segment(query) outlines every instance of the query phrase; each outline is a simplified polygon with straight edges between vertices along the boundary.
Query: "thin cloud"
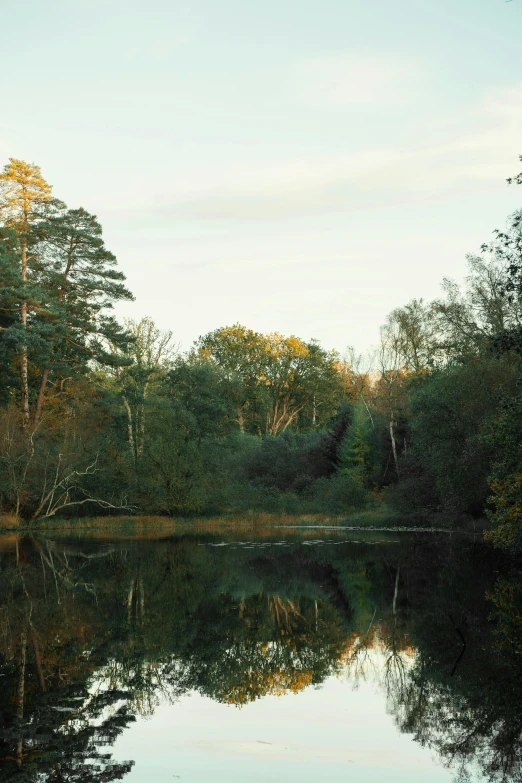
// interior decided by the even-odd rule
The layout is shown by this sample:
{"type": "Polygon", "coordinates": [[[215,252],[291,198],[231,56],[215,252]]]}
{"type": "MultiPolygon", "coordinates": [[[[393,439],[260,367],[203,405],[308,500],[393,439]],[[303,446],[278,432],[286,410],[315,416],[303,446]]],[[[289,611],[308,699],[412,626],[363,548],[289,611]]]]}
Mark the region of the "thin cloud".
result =
{"type": "Polygon", "coordinates": [[[405,100],[418,90],[421,83],[421,69],[418,63],[398,58],[354,54],[312,58],[292,65],[289,73],[287,86],[288,98],[304,105],[320,108],[373,107],[380,107],[405,100]]]}
{"type": "Polygon", "coordinates": [[[304,157],[283,163],[255,162],[184,171],[174,185],[160,181],[145,184],[133,195],[123,195],[116,210],[124,212],[155,212],[157,216],[208,221],[265,221],[284,220],[331,212],[377,209],[390,205],[408,204],[445,197],[449,194],[470,192],[478,188],[496,188],[515,166],[522,136],[522,85],[487,95],[463,112],[456,127],[452,118],[435,133],[430,128],[430,118],[426,117],[426,132],[415,147],[367,149],[354,153],[304,157]]]}

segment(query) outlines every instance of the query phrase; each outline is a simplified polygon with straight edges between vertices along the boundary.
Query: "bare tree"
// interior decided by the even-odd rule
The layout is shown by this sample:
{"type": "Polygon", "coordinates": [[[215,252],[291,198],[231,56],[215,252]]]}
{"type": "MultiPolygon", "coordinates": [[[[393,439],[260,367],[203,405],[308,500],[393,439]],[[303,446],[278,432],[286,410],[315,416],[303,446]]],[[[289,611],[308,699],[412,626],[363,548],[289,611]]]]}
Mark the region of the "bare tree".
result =
{"type": "Polygon", "coordinates": [[[395,332],[396,347],[404,365],[409,371],[418,373],[425,369],[433,363],[437,350],[437,328],[435,312],[433,304],[427,304],[421,299],[413,299],[403,307],[395,309],[388,317],[387,327],[395,332]]]}
{"type": "Polygon", "coordinates": [[[96,473],[98,469],[98,454],[90,464],[81,469],[68,467],[65,455],[59,453],[56,465],[50,478],[46,474],[39,504],[32,517],[33,520],[49,518],[66,508],[92,503],[104,509],[121,509],[136,510],[126,502],[124,498],[120,504],[114,504],[104,499],[91,494],[82,485],[82,478],[96,473]]]}
{"type": "Polygon", "coordinates": [[[350,384],[353,387],[355,399],[362,401],[372,425],[374,424],[372,413],[369,404],[369,397],[372,387],[372,374],[375,358],[374,353],[357,353],[353,346],[348,346],[344,356],[343,363],[346,370],[346,374],[350,384]]]}

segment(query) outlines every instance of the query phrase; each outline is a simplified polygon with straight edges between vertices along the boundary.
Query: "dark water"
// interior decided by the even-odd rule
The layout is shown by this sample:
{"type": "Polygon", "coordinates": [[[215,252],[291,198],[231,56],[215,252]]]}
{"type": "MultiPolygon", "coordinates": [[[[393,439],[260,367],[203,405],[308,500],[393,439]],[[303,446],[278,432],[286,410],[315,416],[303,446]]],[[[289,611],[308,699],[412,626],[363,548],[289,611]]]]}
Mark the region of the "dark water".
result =
{"type": "Polygon", "coordinates": [[[522,589],[516,568],[473,538],[400,534],[358,536],[314,534],[305,538],[281,529],[248,541],[233,535],[178,535],[159,540],[104,541],[56,538],[0,539],[0,779],[27,781],[185,781],[189,782],[352,781],[363,782],[522,781],[522,589]]]}

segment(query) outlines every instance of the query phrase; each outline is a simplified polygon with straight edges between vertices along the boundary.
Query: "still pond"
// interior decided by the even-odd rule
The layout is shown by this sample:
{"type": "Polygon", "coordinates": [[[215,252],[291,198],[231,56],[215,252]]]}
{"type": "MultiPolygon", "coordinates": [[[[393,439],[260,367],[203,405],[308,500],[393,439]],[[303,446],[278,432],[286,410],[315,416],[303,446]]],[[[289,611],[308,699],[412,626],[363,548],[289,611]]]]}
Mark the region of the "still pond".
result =
{"type": "Polygon", "coordinates": [[[522,588],[519,573],[476,537],[444,534],[370,533],[272,528],[256,532],[171,533],[147,538],[115,536],[0,536],[0,781],[180,781],[184,783],[264,783],[273,782],[441,783],[471,780],[509,782],[522,780],[522,588]]]}

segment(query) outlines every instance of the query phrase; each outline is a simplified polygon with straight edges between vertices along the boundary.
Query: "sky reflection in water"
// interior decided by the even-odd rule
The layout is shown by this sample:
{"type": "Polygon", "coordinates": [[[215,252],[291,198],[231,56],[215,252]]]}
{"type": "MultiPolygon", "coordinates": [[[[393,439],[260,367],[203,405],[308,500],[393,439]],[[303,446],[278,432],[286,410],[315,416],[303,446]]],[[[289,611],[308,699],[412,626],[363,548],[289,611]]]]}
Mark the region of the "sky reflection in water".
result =
{"type": "MultiPolygon", "coordinates": [[[[387,714],[385,697],[373,678],[355,685],[348,672],[328,679],[322,685],[293,694],[289,690],[283,697],[268,695],[241,708],[218,703],[196,693],[182,697],[175,705],[161,704],[150,719],[141,720],[122,735],[115,745],[114,754],[117,758],[133,758],[136,763],[128,778],[132,781],[165,781],[178,774],[180,780],[192,783],[238,781],[261,783],[268,781],[299,781],[303,783],[356,780],[360,783],[380,783],[384,781],[443,783],[454,780],[454,774],[441,766],[434,752],[415,743],[410,735],[398,733],[392,714],[387,714]]],[[[379,653],[377,664],[383,666],[385,657],[379,653]]]]}

